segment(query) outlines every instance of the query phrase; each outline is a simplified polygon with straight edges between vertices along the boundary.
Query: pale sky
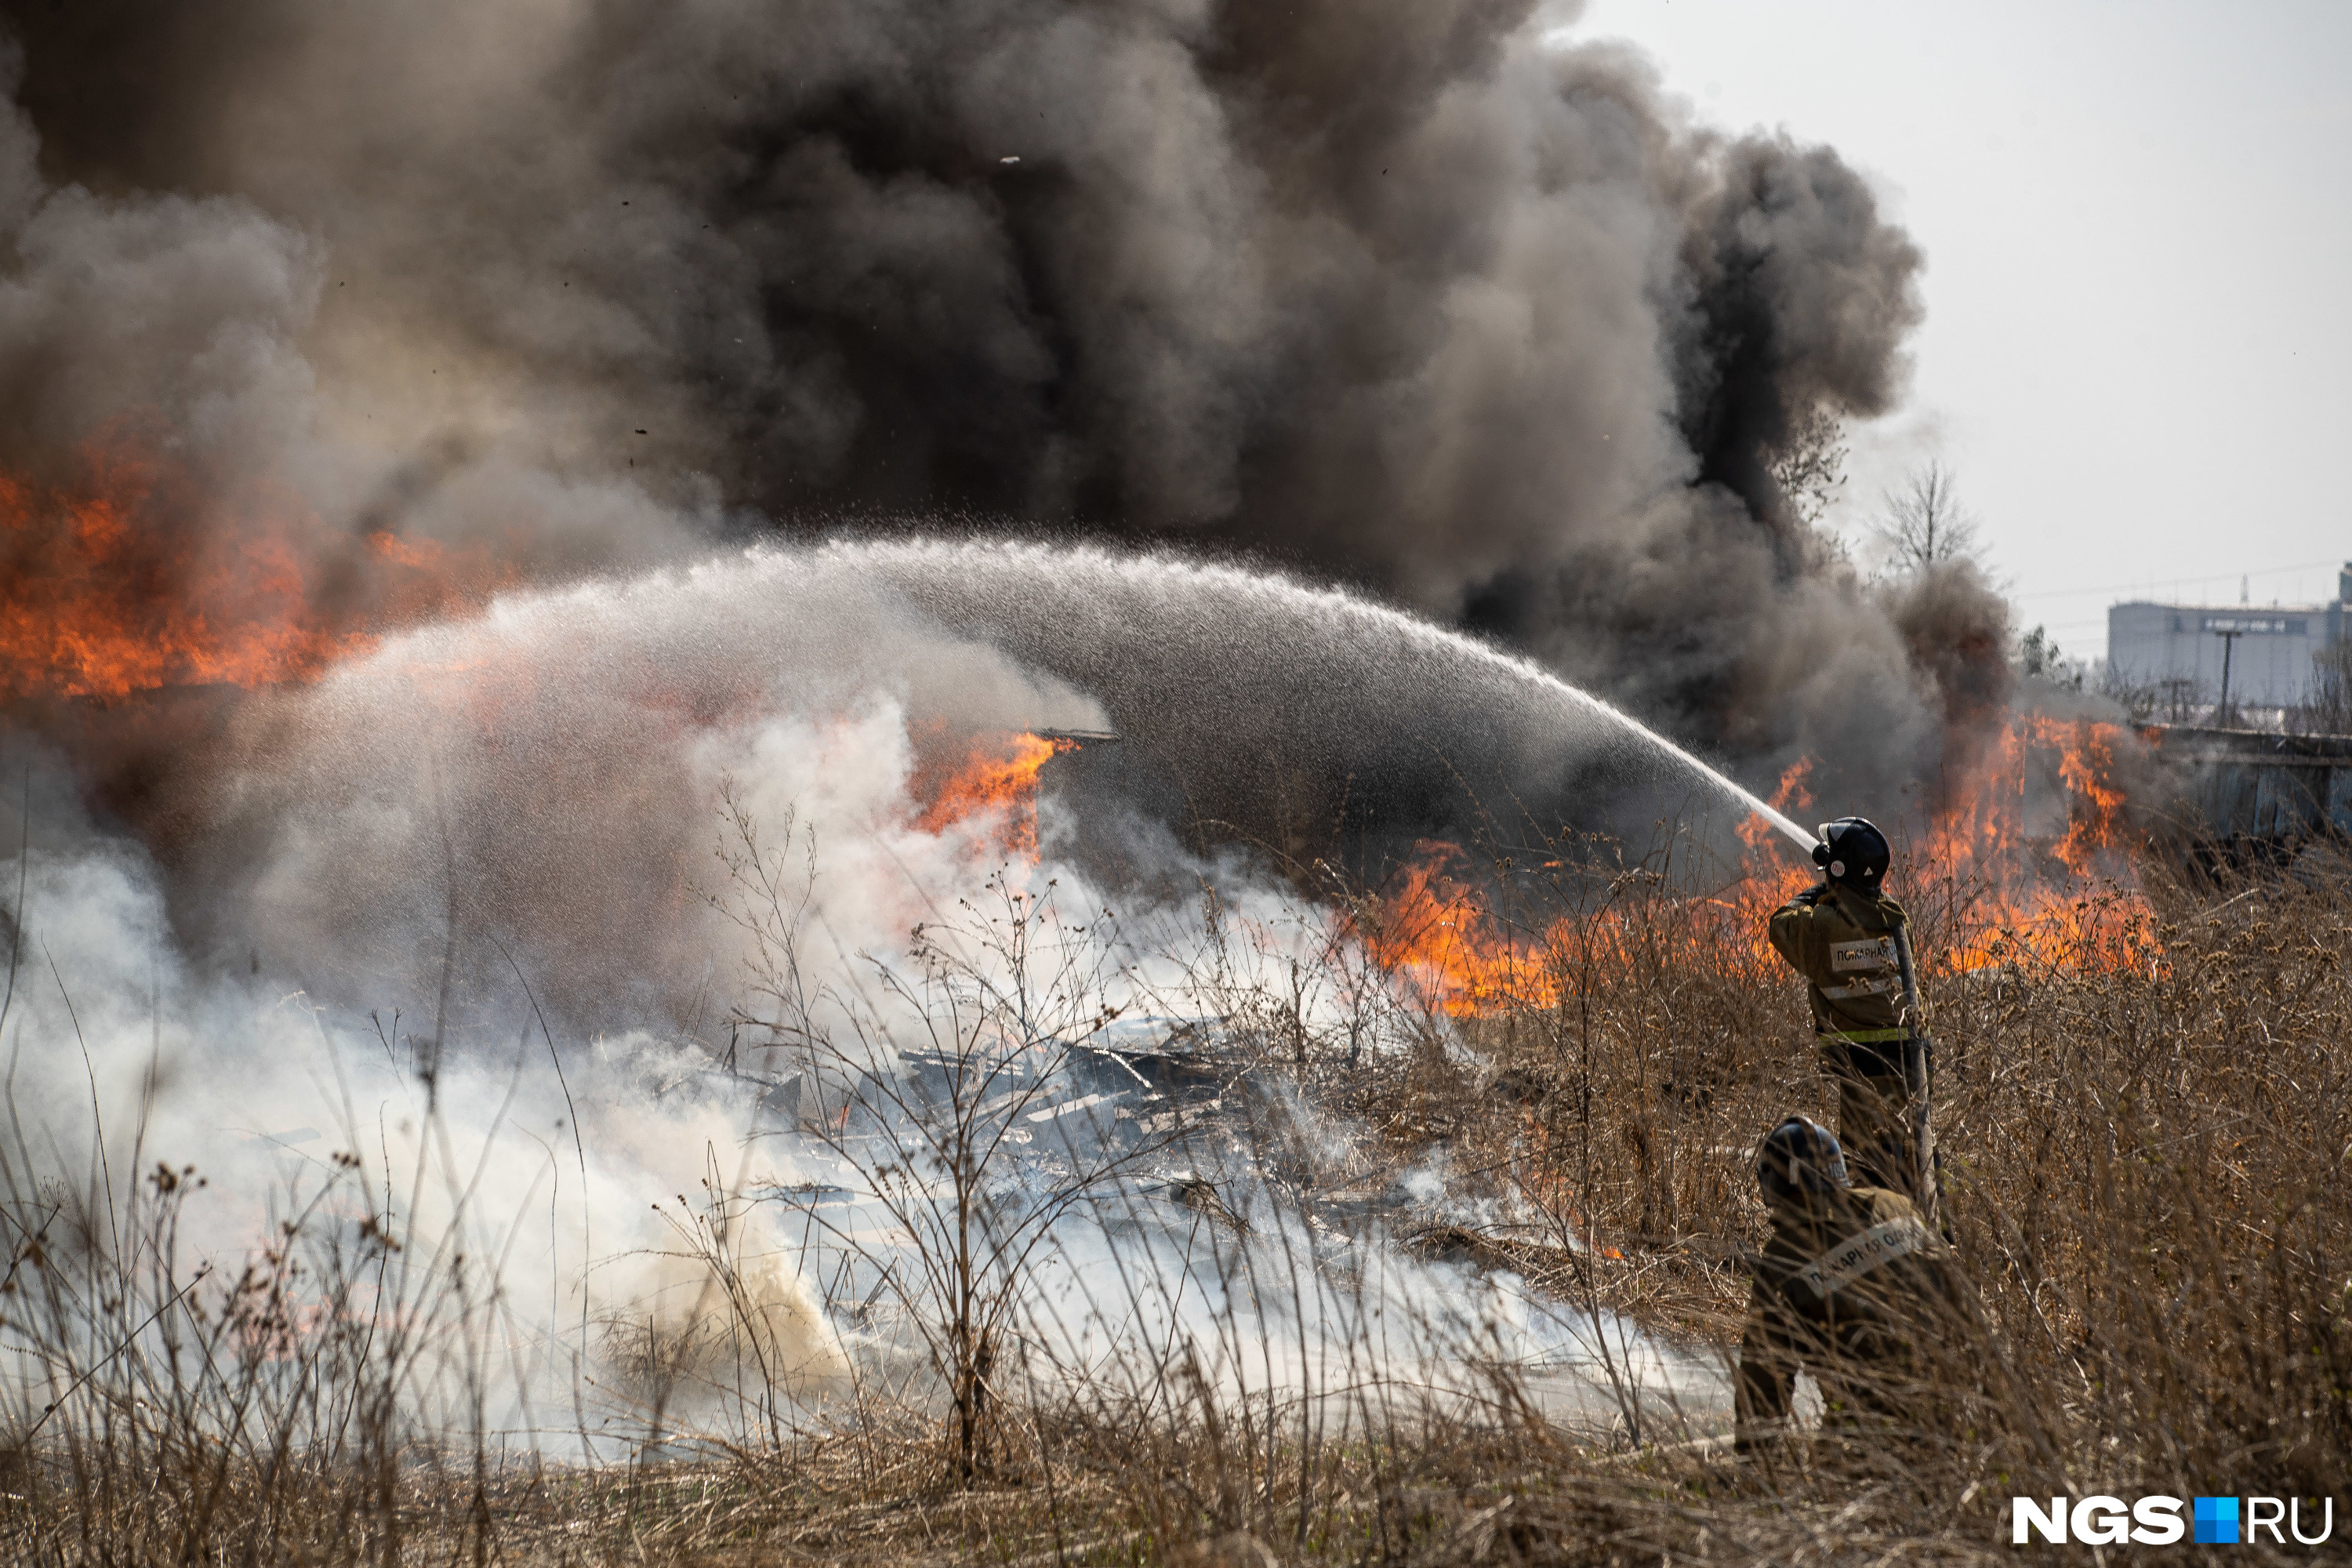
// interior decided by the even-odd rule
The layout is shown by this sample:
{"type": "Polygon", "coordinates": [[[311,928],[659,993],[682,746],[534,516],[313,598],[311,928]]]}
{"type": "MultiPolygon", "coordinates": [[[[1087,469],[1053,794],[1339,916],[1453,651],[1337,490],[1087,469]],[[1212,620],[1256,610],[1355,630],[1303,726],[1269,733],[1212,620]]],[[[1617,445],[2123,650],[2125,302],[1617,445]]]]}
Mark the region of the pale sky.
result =
{"type": "Polygon", "coordinates": [[[1735,131],[1765,126],[1832,145],[1867,176],[1927,256],[1912,394],[1903,412],[1857,432],[1841,526],[1857,534],[1906,464],[1933,454],[1948,463],[2027,626],[2042,621],[2069,654],[2103,655],[2107,604],[2147,595],[2236,603],[2246,574],[2254,604],[2333,599],[2338,564],[2352,558],[2352,504],[2337,468],[2352,447],[2352,4],[1922,4],[1886,0],[1594,0],[1571,36],[1633,41],[1700,121],[1735,131]]]}

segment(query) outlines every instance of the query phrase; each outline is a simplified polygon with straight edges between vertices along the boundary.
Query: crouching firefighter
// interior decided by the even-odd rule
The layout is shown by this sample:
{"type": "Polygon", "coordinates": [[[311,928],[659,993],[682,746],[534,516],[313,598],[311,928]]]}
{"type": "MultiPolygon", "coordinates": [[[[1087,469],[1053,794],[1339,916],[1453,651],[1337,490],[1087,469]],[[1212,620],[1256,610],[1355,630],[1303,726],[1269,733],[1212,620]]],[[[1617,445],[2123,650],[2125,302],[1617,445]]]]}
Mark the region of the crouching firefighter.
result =
{"type": "Polygon", "coordinates": [[[1747,1454],[1788,1433],[1794,1380],[1800,1368],[1811,1372],[1822,1392],[1824,1427],[1885,1439],[1941,1436],[1948,1422],[1938,1396],[1966,1353],[1969,1313],[1953,1258],[1906,1196],[1885,1189],[1849,1185],[1840,1143],[1824,1127],[1793,1115],[1768,1133],[1759,1153],[1758,1177],[1771,1217],[1772,1237],[1753,1267],[1754,1279],[1740,1345],[1735,1400],[1738,1449],[1747,1454]]]}
{"type": "Polygon", "coordinates": [[[1892,856],[1885,836],[1864,818],[1848,817],[1822,826],[1812,857],[1825,877],[1770,916],[1769,936],[1778,952],[1804,977],[1825,1068],[1839,1089],[1838,1134],[1861,1180],[1911,1195],[1932,1226],[1939,1225],[1939,1184],[1931,1119],[1931,1055],[1921,1013],[1906,912],[1881,887],[1892,856]]]}

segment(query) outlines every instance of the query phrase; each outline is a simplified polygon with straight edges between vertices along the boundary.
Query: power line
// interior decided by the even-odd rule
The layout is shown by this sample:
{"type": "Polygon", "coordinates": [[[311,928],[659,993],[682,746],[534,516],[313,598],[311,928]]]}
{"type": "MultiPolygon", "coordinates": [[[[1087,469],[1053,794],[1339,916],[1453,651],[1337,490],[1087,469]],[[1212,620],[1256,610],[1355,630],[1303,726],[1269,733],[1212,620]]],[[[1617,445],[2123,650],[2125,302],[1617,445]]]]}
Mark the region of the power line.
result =
{"type": "Polygon", "coordinates": [[[2199,584],[2237,577],[2266,576],[2347,563],[2347,557],[2333,556],[2320,560],[2252,571],[2230,571],[2201,576],[2145,576],[2126,583],[2094,587],[2044,591],[2013,596],[2022,600],[2124,592],[2169,582],[2175,584],[2199,584]]]}

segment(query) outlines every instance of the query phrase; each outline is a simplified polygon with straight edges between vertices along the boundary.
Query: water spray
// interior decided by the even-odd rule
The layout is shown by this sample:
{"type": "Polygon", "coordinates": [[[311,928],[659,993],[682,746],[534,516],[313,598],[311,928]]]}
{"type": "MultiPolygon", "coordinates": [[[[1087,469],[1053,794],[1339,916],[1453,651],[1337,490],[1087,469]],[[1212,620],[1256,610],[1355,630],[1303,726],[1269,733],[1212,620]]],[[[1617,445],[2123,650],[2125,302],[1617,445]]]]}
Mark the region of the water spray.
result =
{"type": "MultiPolygon", "coordinates": [[[[1808,855],[1817,837],[1717,768],[1606,700],[1523,658],[1343,590],[1303,584],[1286,575],[1171,555],[996,542],[920,541],[831,543],[814,558],[755,551],[755,570],[803,571],[815,564],[855,565],[859,574],[894,583],[926,609],[1098,692],[1118,678],[1115,661],[1150,666],[1181,637],[1234,639],[1225,658],[1255,666],[1286,655],[1297,668],[1339,663],[1402,697],[1406,684],[1388,665],[1405,660],[1454,673],[1483,672],[1556,708],[1588,718],[1636,744],[1672,771],[1686,772],[1753,813],[1808,855]],[[1238,625],[1254,614],[1265,629],[1254,635],[1238,625]]],[[[1302,703],[1312,700],[1301,691],[1279,695],[1302,703]]],[[[1234,682],[1248,684],[1254,669],[1234,682]]]]}

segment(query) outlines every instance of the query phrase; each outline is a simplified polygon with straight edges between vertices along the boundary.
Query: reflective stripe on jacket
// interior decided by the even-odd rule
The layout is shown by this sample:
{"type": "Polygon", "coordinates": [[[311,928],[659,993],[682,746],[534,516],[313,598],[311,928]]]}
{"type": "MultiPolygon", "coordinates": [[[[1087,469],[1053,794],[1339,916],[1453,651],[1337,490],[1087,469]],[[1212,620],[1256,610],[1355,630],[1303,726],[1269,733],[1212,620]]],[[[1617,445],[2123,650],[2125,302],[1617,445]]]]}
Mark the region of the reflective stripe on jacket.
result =
{"type": "Polygon", "coordinates": [[[1910,1200],[1893,1191],[1861,1186],[1840,1194],[1828,1212],[1800,1216],[1776,1212],[1772,1239],[1753,1266],[1754,1280],[1740,1347],[1735,1412],[1743,1442],[1787,1420],[1798,1369],[1811,1370],[1821,1387],[1830,1420],[1915,1422],[1923,1349],[1951,1350],[1965,1320],[1949,1249],[1933,1235],[1910,1200]]]}
{"type": "Polygon", "coordinates": [[[1906,1039],[1919,1021],[1903,1016],[1903,984],[1895,939],[1907,919],[1900,904],[1882,894],[1870,894],[1839,884],[1825,884],[1803,891],[1771,916],[1767,931],[1774,948],[1805,980],[1817,1031],[1854,1043],[1889,1043],[1906,1039]]]}

